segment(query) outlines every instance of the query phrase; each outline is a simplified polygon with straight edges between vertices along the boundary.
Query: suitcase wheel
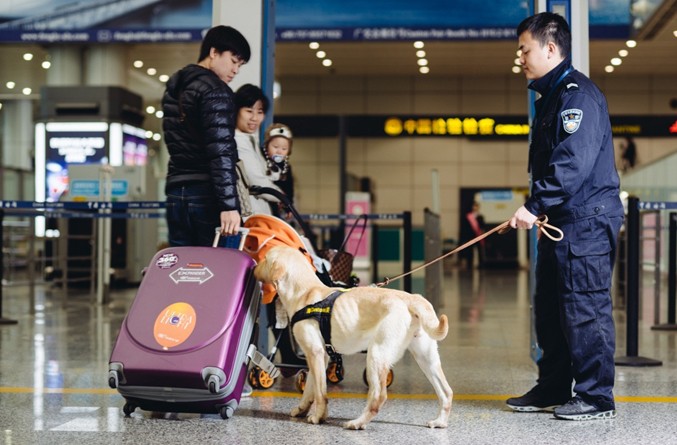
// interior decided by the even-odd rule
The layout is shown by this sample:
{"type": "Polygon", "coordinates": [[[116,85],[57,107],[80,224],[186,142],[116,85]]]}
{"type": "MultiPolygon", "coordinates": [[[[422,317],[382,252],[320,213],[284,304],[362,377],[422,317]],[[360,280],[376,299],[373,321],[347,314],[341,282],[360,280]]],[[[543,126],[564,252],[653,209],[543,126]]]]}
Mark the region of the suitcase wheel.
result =
{"type": "Polygon", "coordinates": [[[305,388],[307,377],[308,372],[306,369],[302,369],[296,374],[295,385],[296,387],[299,392],[303,392],[305,388]]]}
{"type": "MultiPolygon", "coordinates": [[[[394,373],[392,369],[390,369],[386,381],[386,387],[390,387],[394,379],[394,373]]],[[[363,373],[363,379],[364,383],[368,386],[367,374],[367,370],[365,369],[363,373]]]]}
{"type": "Polygon", "coordinates": [[[234,410],[231,406],[223,406],[219,409],[219,413],[222,419],[228,419],[233,416],[234,410]]]}
{"type": "Polygon", "coordinates": [[[275,381],[267,372],[257,366],[255,366],[250,370],[249,375],[249,382],[253,388],[261,389],[268,389],[272,387],[275,381]]]}
{"type": "Polygon", "coordinates": [[[220,388],[220,380],[218,376],[213,374],[210,374],[207,381],[208,383],[208,387],[209,391],[213,394],[217,394],[220,388]]]}
{"type": "Polygon", "coordinates": [[[125,403],[125,404],[123,407],[123,413],[124,413],[126,417],[130,417],[131,414],[135,411],[136,407],[135,405],[129,403],[125,403]]]}

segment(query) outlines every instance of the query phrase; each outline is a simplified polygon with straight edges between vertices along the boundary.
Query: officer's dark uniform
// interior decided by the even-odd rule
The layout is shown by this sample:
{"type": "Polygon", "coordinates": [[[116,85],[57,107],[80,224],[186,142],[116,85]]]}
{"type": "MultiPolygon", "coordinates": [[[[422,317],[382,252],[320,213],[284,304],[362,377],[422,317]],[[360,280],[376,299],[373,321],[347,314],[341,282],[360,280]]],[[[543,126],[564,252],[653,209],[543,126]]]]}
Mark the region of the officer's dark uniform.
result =
{"type": "Polygon", "coordinates": [[[539,365],[538,388],[556,400],[567,400],[571,395],[571,382],[575,380],[574,391],[585,401],[603,411],[615,409],[613,396],[615,335],[610,292],[612,270],[615,259],[617,237],[623,218],[623,207],[619,197],[619,179],[616,169],[611,129],[605,97],[589,78],[572,68],[569,60],[565,60],[547,75],[529,84],[529,88],[541,93],[541,97],[536,103],[536,114],[533,122],[529,164],[532,178],[532,193],[524,206],[534,215],[548,215],[550,223],[563,230],[564,240],[556,243],[543,236],[539,241],[536,274],[535,312],[537,341],[544,352],[539,365]]]}

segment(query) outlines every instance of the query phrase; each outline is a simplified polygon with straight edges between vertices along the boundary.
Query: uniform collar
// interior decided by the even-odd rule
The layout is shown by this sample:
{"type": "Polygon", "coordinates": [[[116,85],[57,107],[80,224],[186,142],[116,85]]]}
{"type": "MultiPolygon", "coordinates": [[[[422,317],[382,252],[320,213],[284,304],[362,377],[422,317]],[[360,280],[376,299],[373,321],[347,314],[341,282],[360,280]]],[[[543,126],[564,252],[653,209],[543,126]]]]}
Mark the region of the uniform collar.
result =
{"type": "Polygon", "coordinates": [[[572,67],[570,58],[565,58],[562,62],[545,75],[539,79],[535,80],[530,83],[528,88],[533,90],[539,93],[543,96],[547,94],[564,72],[572,67]]]}

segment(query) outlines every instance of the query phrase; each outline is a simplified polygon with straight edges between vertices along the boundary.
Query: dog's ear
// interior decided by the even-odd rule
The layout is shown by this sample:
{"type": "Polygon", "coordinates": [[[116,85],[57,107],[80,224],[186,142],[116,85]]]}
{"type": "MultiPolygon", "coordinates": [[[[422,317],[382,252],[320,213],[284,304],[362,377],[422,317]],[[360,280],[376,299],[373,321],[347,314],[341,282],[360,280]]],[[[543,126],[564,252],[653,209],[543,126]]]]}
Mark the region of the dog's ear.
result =
{"type": "Polygon", "coordinates": [[[269,276],[271,282],[275,282],[281,279],[283,276],[285,272],[285,267],[282,265],[278,263],[274,263],[272,264],[271,264],[269,276]]]}

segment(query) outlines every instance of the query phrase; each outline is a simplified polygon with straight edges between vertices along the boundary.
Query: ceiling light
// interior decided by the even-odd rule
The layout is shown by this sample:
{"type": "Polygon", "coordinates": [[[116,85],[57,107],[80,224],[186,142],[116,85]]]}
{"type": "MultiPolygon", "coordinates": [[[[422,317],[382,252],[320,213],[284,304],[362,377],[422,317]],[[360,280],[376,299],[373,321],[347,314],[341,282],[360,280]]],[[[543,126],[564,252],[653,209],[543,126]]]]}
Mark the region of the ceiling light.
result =
{"type": "Polygon", "coordinates": [[[163,111],[161,110],[159,110],[155,112],[155,116],[160,119],[162,119],[164,115],[163,111]]]}
{"type": "Polygon", "coordinates": [[[328,67],[332,65],[332,63],[333,63],[331,59],[324,59],[322,62],[322,64],[326,67],[328,67]]]}
{"type": "Polygon", "coordinates": [[[626,43],[627,47],[632,48],[636,47],[637,46],[637,42],[634,40],[627,40],[626,43]]]}
{"type": "Polygon", "coordinates": [[[617,66],[621,65],[622,63],[622,59],[615,57],[617,58],[612,58],[611,61],[610,61],[612,65],[617,66]]]}
{"type": "Polygon", "coordinates": [[[309,44],[309,48],[313,50],[315,50],[319,48],[320,44],[317,42],[310,42],[309,44]]]}
{"type": "Polygon", "coordinates": [[[169,76],[165,74],[163,74],[158,77],[158,79],[162,82],[167,82],[169,80],[169,76]]]}
{"type": "Polygon", "coordinates": [[[161,139],[161,135],[158,133],[154,133],[152,137],[153,140],[155,141],[159,141],[161,139]]]}
{"type": "Polygon", "coordinates": [[[522,50],[520,49],[519,48],[516,52],[517,57],[521,57],[522,53],[522,50]]]}
{"type": "Polygon", "coordinates": [[[146,111],[149,114],[151,114],[155,113],[156,110],[154,106],[147,106],[146,111]]]}
{"type": "Polygon", "coordinates": [[[49,69],[51,66],[51,62],[46,60],[44,61],[43,61],[41,65],[43,69],[49,69]]]}
{"type": "Polygon", "coordinates": [[[0,101],[0,111],[2,109],[3,105],[0,101]]]}
{"type": "Polygon", "coordinates": [[[427,59],[419,59],[417,62],[419,66],[427,66],[428,64],[428,63],[427,59]]]}
{"type": "Polygon", "coordinates": [[[27,87],[25,88],[23,88],[22,93],[25,95],[30,95],[32,93],[32,89],[27,87]]]}
{"type": "Polygon", "coordinates": [[[151,67],[147,69],[147,74],[151,76],[155,76],[153,75],[157,74],[157,70],[156,69],[151,67]]]}
{"type": "Polygon", "coordinates": [[[614,67],[610,65],[607,65],[605,68],[605,72],[610,73],[612,73],[614,71],[614,67]]]}
{"type": "Polygon", "coordinates": [[[142,68],[144,64],[143,61],[139,60],[136,60],[133,62],[133,66],[136,68],[142,68]]]}
{"type": "Polygon", "coordinates": [[[9,81],[6,83],[6,87],[9,89],[14,89],[16,85],[15,82],[11,81],[9,81]]]}
{"type": "Polygon", "coordinates": [[[416,56],[420,58],[422,58],[426,56],[426,52],[423,50],[419,50],[416,52],[416,56]]]}
{"type": "Polygon", "coordinates": [[[146,140],[147,139],[151,139],[153,135],[153,132],[149,130],[148,129],[145,133],[146,140]]]}
{"type": "Polygon", "coordinates": [[[515,60],[514,58],[514,65],[519,66],[521,65],[520,60],[520,58],[516,58],[515,60]]]}
{"type": "Polygon", "coordinates": [[[518,74],[522,71],[520,66],[513,66],[512,68],[512,72],[516,74],[518,74]]]}
{"type": "Polygon", "coordinates": [[[326,52],[324,51],[317,51],[316,56],[317,58],[321,58],[322,59],[326,57],[326,52]]]}
{"type": "Polygon", "coordinates": [[[677,30],[675,30],[674,32],[673,30],[673,34],[676,38],[677,36],[677,30]]]}
{"type": "Polygon", "coordinates": [[[430,72],[430,68],[426,66],[422,66],[419,68],[419,72],[423,74],[428,74],[430,72]]]}
{"type": "Polygon", "coordinates": [[[623,49],[619,50],[619,54],[621,57],[625,57],[630,53],[627,50],[623,49]]]}
{"type": "Polygon", "coordinates": [[[413,44],[414,47],[418,49],[420,49],[424,47],[424,42],[420,41],[415,41],[413,44]]]}
{"type": "Polygon", "coordinates": [[[23,59],[26,61],[31,61],[33,58],[34,57],[32,53],[27,53],[23,54],[23,59]]]}

